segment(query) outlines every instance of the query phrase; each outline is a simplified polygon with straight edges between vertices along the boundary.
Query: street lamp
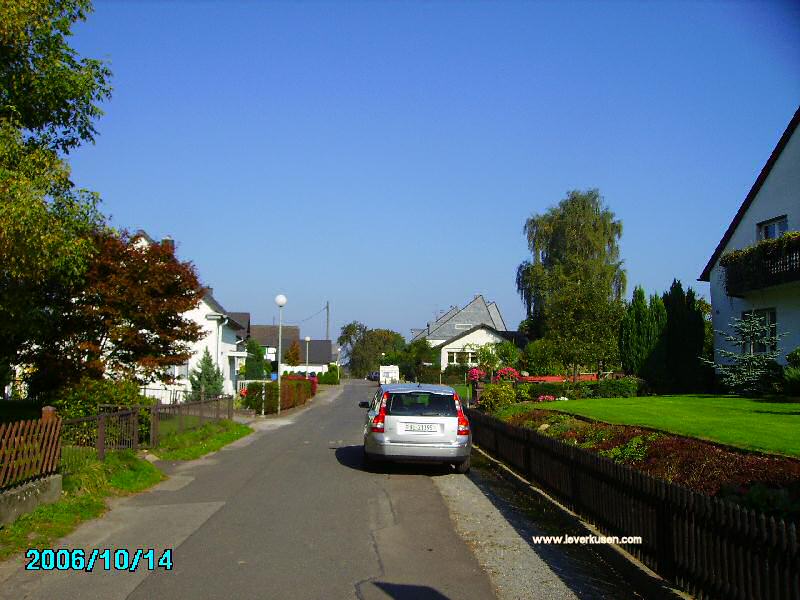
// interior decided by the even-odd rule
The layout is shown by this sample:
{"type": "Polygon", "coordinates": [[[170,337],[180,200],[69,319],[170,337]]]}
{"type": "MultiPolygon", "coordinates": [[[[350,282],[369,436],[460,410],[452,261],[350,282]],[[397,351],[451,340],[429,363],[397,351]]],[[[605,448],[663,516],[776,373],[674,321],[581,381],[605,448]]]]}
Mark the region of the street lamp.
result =
{"type": "Polygon", "coordinates": [[[340,384],[341,382],[341,369],[340,364],[341,352],[342,348],[338,346],[337,351],[337,358],[336,362],[337,370],[337,380],[340,384]]]}
{"type": "Polygon", "coordinates": [[[288,301],[285,295],[280,294],[275,297],[275,302],[279,309],[279,321],[278,344],[278,348],[277,363],[278,369],[277,386],[278,384],[277,393],[278,402],[277,405],[277,414],[280,415],[281,405],[281,377],[282,373],[281,369],[282,335],[282,310],[288,301]]]}
{"type": "Polygon", "coordinates": [[[309,345],[311,338],[308,336],[305,337],[306,347],[306,378],[309,378],[309,345]]]}

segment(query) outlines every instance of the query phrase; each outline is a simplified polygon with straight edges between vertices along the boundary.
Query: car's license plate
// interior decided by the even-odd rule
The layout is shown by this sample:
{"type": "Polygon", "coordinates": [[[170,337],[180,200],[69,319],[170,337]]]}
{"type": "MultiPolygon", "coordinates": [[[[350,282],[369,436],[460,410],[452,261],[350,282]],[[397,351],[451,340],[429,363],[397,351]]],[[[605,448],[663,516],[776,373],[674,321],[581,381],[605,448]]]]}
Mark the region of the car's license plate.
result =
{"type": "Polygon", "coordinates": [[[412,432],[433,433],[438,431],[438,426],[435,424],[427,424],[409,423],[405,423],[405,432],[412,432]]]}

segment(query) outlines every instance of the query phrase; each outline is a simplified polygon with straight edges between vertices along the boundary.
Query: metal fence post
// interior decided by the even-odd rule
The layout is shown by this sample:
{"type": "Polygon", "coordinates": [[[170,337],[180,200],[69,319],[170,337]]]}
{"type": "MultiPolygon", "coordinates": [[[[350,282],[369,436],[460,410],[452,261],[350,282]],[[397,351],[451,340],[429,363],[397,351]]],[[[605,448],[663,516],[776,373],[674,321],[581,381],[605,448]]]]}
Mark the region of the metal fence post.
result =
{"type": "Polygon", "coordinates": [[[186,403],[181,403],[177,405],[178,407],[178,431],[183,433],[184,427],[184,412],[188,404],[186,403]]]}
{"type": "Polygon", "coordinates": [[[156,402],[151,406],[150,411],[150,447],[154,449],[157,445],[158,437],[158,407],[160,404],[160,400],[156,398],[156,402]]]}
{"type": "Polygon", "coordinates": [[[104,461],[105,455],[105,419],[106,415],[101,413],[98,418],[98,422],[97,441],[96,439],[98,458],[100,461],[104,461]]]}
{"type": "Polygon", "coordinates": [[[134,407],[132,417],[133,424],[132,447],[133,450],[138,450],[139,434],[139,412],[138,407],[134,407]]]}
{"type": "Polygon", "coordinates": [[[228,420],[233,420],[234,398],[232,397],[228,399],[227,409],[228,407],[227,413],[228,411],[228,420]]]}
{"type": "Polygon", "coordinates": [[[220,407],[221,397],[217,397],[216,401],[215,402],[215,420],[218,421],[220,420],[220,407]]]}
{"type": "Polygon", "coordinates": [[[198,406],[199,416],[199,424],[202,428],[203,422],[203,418],[205,400],[203,399],[202,399],[198,406]]]}

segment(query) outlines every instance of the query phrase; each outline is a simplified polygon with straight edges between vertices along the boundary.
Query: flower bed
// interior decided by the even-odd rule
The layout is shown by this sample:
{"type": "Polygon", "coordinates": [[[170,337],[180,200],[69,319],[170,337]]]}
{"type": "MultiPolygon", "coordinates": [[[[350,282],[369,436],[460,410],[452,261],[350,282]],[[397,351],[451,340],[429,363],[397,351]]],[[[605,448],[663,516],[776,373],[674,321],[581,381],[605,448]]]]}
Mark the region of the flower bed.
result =
{"type": "Polygon", "coordinates": [[[547,410],[531,409],[530,411],[511,415],[505,419],[508,423],[536,430],[543,435],[571,443],[669,482],[680,484],[700,492],[730,500],[748,508],[753,508],[781,518],[800,519],[800,461],[784,457],[750,453],[704,441],[660,432],[641,427],[615,425],[583,419],[572,415],[547,410]]]}

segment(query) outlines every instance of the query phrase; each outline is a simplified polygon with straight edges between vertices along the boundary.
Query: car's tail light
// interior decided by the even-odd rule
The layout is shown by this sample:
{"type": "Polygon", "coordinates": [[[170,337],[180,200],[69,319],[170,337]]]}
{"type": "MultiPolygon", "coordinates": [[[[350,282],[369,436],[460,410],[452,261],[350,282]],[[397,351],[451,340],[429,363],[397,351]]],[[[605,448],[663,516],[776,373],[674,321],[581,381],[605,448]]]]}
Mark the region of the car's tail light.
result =
{"type": "Polygon", "coordinates": [[[371,430],[373,432],[380,433],[384,433],[385,431],[386,403],[389,396],[389,392],[385,392],[382,398],[378,414],[372,419],[371,430]]]}
{"type": "Polygon", "coordinates": [[[460,399],[456,393],[454,399],[456,404],[458,421],[457,430],[457,435],[470,435],[470,425],[468,420],[466,416],[463,411],[461,404],[460,399]]]}

